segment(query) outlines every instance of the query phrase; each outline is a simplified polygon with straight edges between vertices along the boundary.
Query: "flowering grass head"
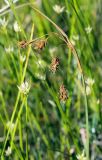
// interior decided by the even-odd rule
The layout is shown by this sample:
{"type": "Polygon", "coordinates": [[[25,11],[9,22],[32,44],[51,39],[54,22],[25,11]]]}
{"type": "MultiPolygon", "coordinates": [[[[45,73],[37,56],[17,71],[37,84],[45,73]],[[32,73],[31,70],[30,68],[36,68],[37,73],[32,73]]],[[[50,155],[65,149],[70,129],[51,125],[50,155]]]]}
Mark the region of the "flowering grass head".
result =
{"type": "Polygon", "coordinates": [[[14,26],[14,31],[17,32],[21,32],[21,29],[18,23],[16,22],[18,21],[15,21],[14,26]]]}
{"type": "Polygon", "coordinates": [[[95,82],[95,80],[91,78],[87,78],[85,82],[86,84],[86,94],[89,95],[90,95],[92,91],[92,87],[95,82]]]}
{"type": "Polygon", "coordinates": [[[6,156],[10,156],[12,153],[11,147],[9,145],[7,149],[5,152],[6,156]]]}
{"type": "Polygon", "coordinates": [[[19,86],[17,86],[19,90],[22,94],[27,95],[29,93],[30,87],[31,85],[26,81],[24,82],[19,86]]]}
{"type": "Polygon", "coordinates": [[[53,6],[53,10],[58,14],[62,13],[64,11],[65,7],[61,7],[61,6],[56,4],[56,5],[53,6]]]}
{"type": "Polygon", "coordinates": [[[85,82],[86,82],[87,85],[92,86],[95,82],[95,80],[91,78],[87,78],[85,82]]]}
{"type": "Polygon", "coordinates": [[[92,31],[92,27],[89,26],[85,28],[86,33],[88,34],[92,31]]]}
{"type": "Polygon", "coordinates": [[[82,154],[79,154],[75,157],[77,157],[77,160],[87,160],[87,158],[86,158],[84,150],[83,150],[82,154]]]}
{"type": "Polygon", "coordinates": [[[4,19],[0,18],[0,26],[4,27],[5,28],[7,26],[8,22],[9,21],[4,18],[6,17],[2,18],[4,19]]]}
{"type": "Polygon", "coordinates": [[[8,130],[9,128],[10,130],[10,132],[12,132],[14,128],[15,124],[10,122],[9,120],[6,125],[8,130]]]}
{"type": "Polygon", "coordinates": [[[9,45],[8,47],[5,47],[5,51],[6,53],[10,53],[14,51],[14,48],[13,47],[9,45]]]}
{"type": "Polygon", "coordinates": [[[26,56],[24,55],[20,55],[20,62],[23,63],[25,62],[26,58],[26,56]]]}

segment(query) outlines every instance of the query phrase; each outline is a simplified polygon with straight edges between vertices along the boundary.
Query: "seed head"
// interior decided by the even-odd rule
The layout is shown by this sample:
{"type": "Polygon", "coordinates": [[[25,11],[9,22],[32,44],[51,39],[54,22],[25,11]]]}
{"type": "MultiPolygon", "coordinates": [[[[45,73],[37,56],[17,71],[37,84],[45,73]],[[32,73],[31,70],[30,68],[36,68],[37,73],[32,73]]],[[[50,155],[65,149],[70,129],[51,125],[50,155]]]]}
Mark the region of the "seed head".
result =
{"type": "Polygon", "coordinates": [[[37,50],[41,50],[46,46],[47,40],[48,39],[42,39],[44,40],[40,40],[34,43],[34,49],[37,50]]]}
{"type": "Polygon", "coordinates": [[[59,62],[59,58],[55,57],[54,59],[53,57],[50,68],[53,73],[55,73],[58,68],[60,60],[59,62]]]}
{"type": "Polygon", "coordinates": [[[28,44],[26,40],[21,40],[23,41],[18,42],[18,46],[21,48],[23,48],[27,47],[28,44]]]}
{"type": "Polygon", "coordinates": [[[60,96],[60,100],[65,102],[68,98],[67,90],[66,89],[64,85],[62,84],[60,87],[60,92],[59,90],[60,96]]]}

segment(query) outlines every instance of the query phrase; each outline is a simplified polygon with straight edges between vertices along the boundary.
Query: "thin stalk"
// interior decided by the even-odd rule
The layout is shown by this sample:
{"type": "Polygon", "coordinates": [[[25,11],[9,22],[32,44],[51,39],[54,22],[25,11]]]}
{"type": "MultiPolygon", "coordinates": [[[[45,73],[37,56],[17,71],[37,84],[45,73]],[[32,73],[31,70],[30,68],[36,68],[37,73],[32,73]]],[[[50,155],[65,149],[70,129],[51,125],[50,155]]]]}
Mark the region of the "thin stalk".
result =
{"type": "Polygon", "coordinates": [[[4,126],[6,126],[5,122],[3,118],[4,118],[1,114],[0,112],[0,118],[4,126]]]}
{"type": "Polygon", "coordinates": [[[43,132],[36,118],[32,112],[29,106],[28,107],[28,111],[30,115],[28,118],[29,118],[29,123],[30,121],[31,125],[33,120],[34,124],[32,127],[34,127],[35,124],[36,128],[42,137],[43,140],[47,147],[49,147],[50,146],[48,140],[48,139],[43,132]]]}
{"type": "Polygon", "coordinates": [[[26,99],[25,103],[26,107],[26,160],[28,160],[28,111],[27,98],[26,99]]]}
{"type": "Polygon", "coordinates": [[[9,55],[11,56],[14,67],[14,68],[16,72],[17,79],[19,79],[19,77],[16,65],[14,57],[12,53],[9,55]]]}
{"type": "MultiPolygon", "coordinates": [[[[31,45],[29,45],[28,52],[27,51],[27,56],[24,69],[23,71],[22,82],[24,81],[25,76],[27,68],[29,58],[31,49],[31,45]]],[[[33,35],[34,29],[34,25],[33,23],[32,27],[30,40],[31,42],[33,35]]]]}
{"type": "Polygon", "coordinates": [[[23,107],[25,103],[25,96],[22,101],[22,103],[20,107],[20,109],[18,113],[17,119],[16,120],[14,129],[12,134],[11,141],[11,149],[13,145],[13,142],[16,131],[18,123],[19,120],[23,109],[23,107]]]}
{"type": "Polygon", "coordinates": [[[83,73],[82,75],[82,81],[84,89],[85,97],[85,112],[86,126],[86,136],[87,134],[86,141],[86,147],[85,145],[86,149],[85,147],[86,151],[86,154],[87,160],[89,160],[89,128],[88,115],[88,103],[87,99],[86,92],[85,79],[83,73]]]}
{"type": "Polygon", "coordinates": [[[9,118],[6,108],[4,99],[2,94],[1,92],[0,97],[1,101],[3,110],[4,110],[4,112],[7,122],[9,119],[9,118]]]}
{"type": "MultiPolygon", "coordinates": [[[[27,2],[29,3],[24,3],[14,7],[16,8],[14,9],[19,9],[27,6],[33,4],[35,4],[35,2],[31,3],[32,2],[27,2]]],[[[6,7],[1,13],[1,9],[0,12],[0,16],[4,16],[6,14],[13,11],[11,10],[10,5],[7,9],[6,7]]]]}
{"type": "Polygon", "coordinates": [[[19,160],[24,160],[24,159],[21,153],[18,148],[19,147],[15,147],[17,146],[13,143],[13,148],[14,148],[16,152],[16,155],[19,155],[17,156],[21,159],[19,160]]]}
{"type": "Polygon", "coordinates": [[[20,117],[19,124],[19,138],[20,136],[19,141],[21,150],[23,153],[23,144],[22,131],[22,124],[21,119],[20,117]]]}

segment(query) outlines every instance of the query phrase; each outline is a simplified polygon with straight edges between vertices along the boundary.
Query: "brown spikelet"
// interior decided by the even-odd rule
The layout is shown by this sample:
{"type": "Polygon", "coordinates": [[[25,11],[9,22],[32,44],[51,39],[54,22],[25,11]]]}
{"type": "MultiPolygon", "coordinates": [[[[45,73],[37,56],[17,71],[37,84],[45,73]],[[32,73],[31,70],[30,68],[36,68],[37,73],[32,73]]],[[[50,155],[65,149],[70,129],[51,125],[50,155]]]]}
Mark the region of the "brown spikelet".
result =
{"type": "Polygon", "coordinates": [[[42,50],[44,47],[45,49],[45,47],[47,43],[47,39],[42,39],[44,40],[39,40],[36,42],[34,42],[34,49],[37,50],[42,50]]]}
{"type": "Polygon", "coordinates": [[[55,73],[58,68],[59,64],[59,62],[60,62],[58,57],[55,57],[54,59],[53,57],[50,68],[53,73],[55,73]]]}
{"type": "Polygon", "coordinates": [[[68,98],[67,90],[66,89],[64,85],[62,84],[60,87],[60,92],[59,90],[60,96],[60,100],[65,102],[68,98]]]}
{"type": "Polygon", "coordinates": [[[31,44],[33,45],[35,50],[42,50],[46,45],[48,38],[39,40],[34,39],[34,40],[27,42],[29,41],[23,40],[19,42],[18,41],[18,45],[20,48],[24,48],[31,44]]]}
{"type": "Polygon", "coordinates": [[[18,42],[18,46],[21,48],[23,48],[27,47],[28,44],[26,40],[21,40],[23,41],[18,42]]]}

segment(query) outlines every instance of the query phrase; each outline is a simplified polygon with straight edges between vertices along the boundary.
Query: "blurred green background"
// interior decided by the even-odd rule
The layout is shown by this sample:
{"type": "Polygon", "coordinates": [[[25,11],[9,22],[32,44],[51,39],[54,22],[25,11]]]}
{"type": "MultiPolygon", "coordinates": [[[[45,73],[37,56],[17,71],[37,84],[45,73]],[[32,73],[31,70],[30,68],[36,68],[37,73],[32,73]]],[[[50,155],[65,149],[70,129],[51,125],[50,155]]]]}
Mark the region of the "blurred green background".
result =
{"type": "MultiPolygon", "coordinates": [[[[14,145],[12,149],[12,153],[9,157],[4,155],[4,159],[18,160],[19,159],[26,159],[26,132],[27,130],[28,141],[27,145],[28,149],[29,160],[61,160],[67,159],[76,160],[76,155],[84,150],[83,138],[85,131],[85,109],[84,90],[82,85],[81,74],[77,65],[77,61],[71,51],[60,38],[60,35],[53,34],[58,32],[52,24],[42,16],[35,11],[32,7],[34,5],[42,12],[57,24],[67,35],[69,39],[76,49],[84,72],[85,80],[90,79],[95,82],[91,85],[86,83],[87,87],[87,93],[89,117],[90,149],[90,160],[102,160],[102,1],[100,0],[34,0],[19,0],[12,4],[10,0],[9,2],[1,0],[0,3],[0,152],[2,153],[5,138],[7,134],[7,122],[9,122],[13,112],[18,92],[17,85],[20,85],[26,60],[21,63],[20,56],[27,56],[28,48],[21,49],[17,46],[19,41],[25,40],[29,41],[33,23],[34,25],[33,39],[38,38],[42,36],[49,37],[45,48],[41,51],[35,50],[33,44],[30,54],[25,77],[25,81],[30,81],[31,87],[27,98],[28,116],[28,120],[26,124],[26,109],[24,107],[18,121],[15,137],[14,145]],[[65,86],[68,93],[68,100],[64,103],[59,101],[59,89],[62,82],[65,86]],[[58,69],[55,74],[51,72],[50,68],[51,60],[56,57],[60,58],[60,64],[58,69]],[[15,21],[19,24],[21,31],[15,31],[15,21]],[[10,9],[9,3],[11,7],[10,9]]],[[[19,112],[22,100],[22,95],[19,101],[14,120],[15,124],[19,112]]],[[[6,146],[6,150],[10,143],[10,134],[6,146]]]]}

